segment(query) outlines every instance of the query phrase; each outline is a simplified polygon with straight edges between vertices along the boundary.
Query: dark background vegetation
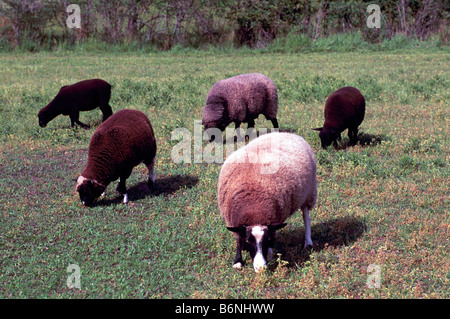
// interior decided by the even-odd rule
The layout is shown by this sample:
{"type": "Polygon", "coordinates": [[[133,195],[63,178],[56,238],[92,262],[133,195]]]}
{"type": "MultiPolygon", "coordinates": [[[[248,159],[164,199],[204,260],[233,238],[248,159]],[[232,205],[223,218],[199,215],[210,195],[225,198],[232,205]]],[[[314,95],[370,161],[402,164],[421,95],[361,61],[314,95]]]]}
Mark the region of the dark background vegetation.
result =
{"type": "Polygon", "coordinates": [[[170,1],[150,0],[3,0],[0,3],[0,46],[3,50],[20,49],[27,51],[54,50],[62,47],[69,48],[78,43],[88,41],[107,44],[150,47],[156,50],[169,50],[177,46],[193,48],[202,48],[213,46],[264,48],[275,41],[298,36],[303,38],[305,42],[336,34],[357,32],[363,41],[377,44],[400,34],[405,37],[420,40],[436,37],[442,43],[448,43],[448,26],[450,2],[443,0],[430,0],[422,1],[414,0],[386,1],[364,0],[316,1],[294,0],[176,0],[170,1]],[[67,15],[66,7],[70,4],[79,4],[81,11],[81,29],[71,29],[66,26],[67,15]],[[370,13],[366,12],[368,5],[373,3],[379,5],[382,13],[380,29],[371,29],[366,26],[366,21],[370,13]]]}
{"type": "MultiPolygon", "coordinates": [[[[0,298],[243,298],[390,298],[450,298],[450,218],[449,212],[450,112],[450,59],[448,43],[448,1],[246,1],[230,0],[120,1],[114,0],[52,1],[0,1],[0,298]],[[304,225],[301,213],[294,214],[280,233],[267,271],[254,273],[249,254],[244,253],[247,264],[240,272],[231,267],[236,243],[219,214],[217,202],[217,181],[221,167],[219,163],[174,163],[170,156],[178,140],[171,138],[174,129],[185,127],[193,134],[194,123],[200,119],[207,94],[214,82],[230,76],[254,72],[265,73],[276,83],[279,94],[279,129],[301,135],[309,142],[316,155],[319,200],[311,215],[313,251],[303,253],[304,225]],[[81,117],[92,129],[71,128],[69,118],[60,115],[45,128],[39,127],[36,114],[55,96],[61,86],[99,76],[114,85],[110,103],[114,110],[137,109],[149,115],[157,140],[156,187],[151,193],[141,190],[148,174],[144,165],[137,166],[127,181],[131,201],[123,206],[112,182],[105,197],[89,208],[81,205],[74,181],[85,168],[91,135],[102,121],[100,111],[82,112],[81,117]],[[366,115],[359,132],[357,145],[349,146],[346,133],[338,150],[321,148],[317,132],[310,129],[323,125],[323,106],[330,93],[345,85],[359,87],[366,99],[366,115]],[[66,6],[77,2],[81,8],[81,30],[66,27],[66,6]],[[380,4],[382,18],[380,30],[366,27],[368,4],[380,4]],[[81,268],[81,288],[69,288],[67,267],[73,263],[81,268]],[[374,265],[380,267],[380,288],[373,289],[367,285],[374,265]]],[[[261,116],[255,123],[257,130],[271,124],[261,116]]]]}

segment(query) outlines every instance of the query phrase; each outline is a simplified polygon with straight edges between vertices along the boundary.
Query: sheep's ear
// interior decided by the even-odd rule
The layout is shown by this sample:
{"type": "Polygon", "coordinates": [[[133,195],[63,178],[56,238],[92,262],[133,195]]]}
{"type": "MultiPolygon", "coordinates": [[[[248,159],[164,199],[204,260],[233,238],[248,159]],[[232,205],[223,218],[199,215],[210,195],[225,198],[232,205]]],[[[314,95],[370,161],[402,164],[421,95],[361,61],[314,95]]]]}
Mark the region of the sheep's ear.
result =
{"type": "Polygon", "coordinates": [[[239,226],[237,227],[227,227],[227,229],[233,232],[237,233],[241,235],[245,235],[246,231],[246,226],[239,226]]]}
{"type": "Polygon", "coordinates": [[[288,224],[286,223],[282,223],[278,224],[273,224],[268,226],[269,230],[271,231],[275,231],[280,229],[286,226],[288,224]]]}
{"type": "Polygon", "coordinates": [[[312,130],[321,131],[322,131],[323,127],[319,127],[321,128],[312,128],[312,130]]]}

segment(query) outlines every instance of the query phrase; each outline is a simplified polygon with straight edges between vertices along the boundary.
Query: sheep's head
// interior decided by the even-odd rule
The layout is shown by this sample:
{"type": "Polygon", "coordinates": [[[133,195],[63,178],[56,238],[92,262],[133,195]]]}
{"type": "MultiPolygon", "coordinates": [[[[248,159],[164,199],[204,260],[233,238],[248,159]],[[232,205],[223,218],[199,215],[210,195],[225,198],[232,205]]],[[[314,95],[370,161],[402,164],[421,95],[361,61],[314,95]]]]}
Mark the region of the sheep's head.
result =
{"type": "Polygon", "coordinates": [[[39,112],[38,115],[39,123],[40,127],[46,127],[46,125],[47,125],[49,121],[46,118],[42,112],[39,112]]]}
{"type": "Polygon", "coordinates": [[[227,227],[227,229],[239,235],[240,240],[243,245],[243,249],[249,252],[253,260],[253,265],[255,272],[258,272],[264,268],[267,263],[266,261],[272,259],[272,248],[276,238],[276,230],[280,229],[286,226],[286,222],[281,224],[249,226],[227,227]]]}
{"type": "Polygon", "coordinates": [[[223,104],[221,103],[217,103],[213,104],[206,104],[203,110],[202,123],[205,131],[209,129],[215,128],[220,130],[222,133],[226,128],[230,123],[230,122],[227,116],[225,116],[223,104]]]}
{"type": "Polygon", "coordinates": [[[225,126],[222,122],[210,121],[212,122],[207,122],[203,120],[202,123],[206,136],[209,140],[210,142],[214,141],[217,137],[221,137],[222,133],[225,129],[226,125],[225,126]]]}
{"type": "Polygon", "coordinates": [[[76,189],[79,193],[80,199],[85,206],[91,206],[96,199],[105,191],[106,187],[105,185],[95,180],[90,179],[80,176],[77,181],[76,189]]]}
{"type": "Polygon", "coordinates": [[[324,150],[340,137],[340,134],[338,130],[333,128],[315,128],[312,130],[315,130],[319,131],[319,136],[321,140],[321,145],[324,150]]]}

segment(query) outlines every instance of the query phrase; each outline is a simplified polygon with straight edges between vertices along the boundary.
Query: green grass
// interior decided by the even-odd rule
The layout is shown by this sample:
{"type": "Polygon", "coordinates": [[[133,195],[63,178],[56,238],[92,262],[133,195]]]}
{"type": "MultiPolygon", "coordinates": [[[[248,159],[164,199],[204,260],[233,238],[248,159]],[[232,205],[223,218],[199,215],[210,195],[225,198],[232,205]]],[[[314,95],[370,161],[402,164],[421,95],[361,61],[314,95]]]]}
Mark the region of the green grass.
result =
{"type": "MultiPolygon", "coordinates": [[[[449,54],[446,48],[439,50],[307,54],[241,51],[219,52],[119,53],[55,52],[0,54],[0,264],[0,298],[448,298],[450,274],[449,172],[449,54]],[[208,90],[219,79],[246,72],[262,72],[272,78],[279,90],[279,122],[282,130],[296,133],[304,137],[315,150],[318,166],[318,204],[311,214],[314,249],[310,254],[301,251],[304,233],[301,212],[292,216],[287,227],[280,231],[275,251],[278,255],[261,274],[254,274],[249,255],[243,272],[231,268],[236,243],[219,215],[216,190],[220,164],[175,164],[169,155],[178,141],[171,141],[171,131],[183,126],[193,132],[194,120],[200,119],[208,90]],[[149,116],[157,136],[158,151],[155,169],[158,189],[148,194],[139,188],[147,175],[145,165],[136,167],[128,181],[131,202],[124,206],[114,191],[117,181],[110,185],[105,198],[92,208],[82,207],[73,181],[85,168],[89,139],[102,118],[99,110],[81,113],[81,121],[92,124],[90,130],[71,128],[68,117],[60,116],[43,129],[37,125],[37,112],[51,100],[62,85],[93,77],[103,78],[113,85],[111,104],[114,110],[129,108],[141,110],[149,116]],[[323,125],[323,105],[328,95],[343,85],[353,85],[361,90],[367,101],[366,117],[360,128],[360,144],[346,148],[346,134],[339,150],[321,150],[317,132],[310,129],[323,125]],[[81,270],[81,289],[69,289],[66,284],[68,264],[78,264],[81,270]],[[371,264],[379,265],[381,272],[381,288],[369,289],[366,285],[371,264]]],[[[256,122],[258,128],[272,125],[261,116],[256,122]]]]}

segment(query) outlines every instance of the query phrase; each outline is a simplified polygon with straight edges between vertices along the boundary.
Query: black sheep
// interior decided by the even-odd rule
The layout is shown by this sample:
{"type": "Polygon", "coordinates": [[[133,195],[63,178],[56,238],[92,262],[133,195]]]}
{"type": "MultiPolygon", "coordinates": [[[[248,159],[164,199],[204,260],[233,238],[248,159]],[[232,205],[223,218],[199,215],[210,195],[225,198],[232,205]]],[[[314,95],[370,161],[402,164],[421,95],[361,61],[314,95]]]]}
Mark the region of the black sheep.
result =
{"type": "Polygon", "coordinates": [[[343,87],[331,94],[326,101],[324,111],[325,121],[323,127],[313,129],[319,131],[320,131],[319,136],[321,140],[321,144],[324,149],[333,143],[334,147],[337,148],[337,141],[341,139],[341,133],[348,128],[348,135],[351,145],[355,144],[357,139],[358,127],[363,121],[365,113],[365,99],[359,90],[353,87],[343,87]]]}
{"type": "Polygon", "coordinates": [[[154,169],[156,150],[156,142],[153,130],[150,122],[147,116],[142,112],[135,110],[120,110],[100,125],[92,136],[89,147],[87,166],[79,177],[77,181],[76,189],[79,193],[82,203],[87,206],[91,205],[95,199],[105,192],[107,186],[113,181],[120,178],[117,190],[120,194],[124,196],[123,202],[126,203],[128,199],[126,187],[126,180],[131,174],[133,168],[143,162],[147,167],[149,171],[149,176],[147,184],[151,189],[154,182],[154,169]]]}
{"type": "Polygon", "coordinates": [[[103,114],[103,121],[113,114],[109,101],[111,93],[111,85],[107,82],[101,79],[89,79],[74,84],[61,87],[58,93],[54,99],[38,113],[39,123],[40,127],[45,127],[48,123],[60,114],[66,115],[70,116],[71,126],[74,127],[75,123],[79,124],[82,128],[89,128],[89,126],[79,121],[79,112],[92,110],[97,107],[99,107],[103,114]]]}

